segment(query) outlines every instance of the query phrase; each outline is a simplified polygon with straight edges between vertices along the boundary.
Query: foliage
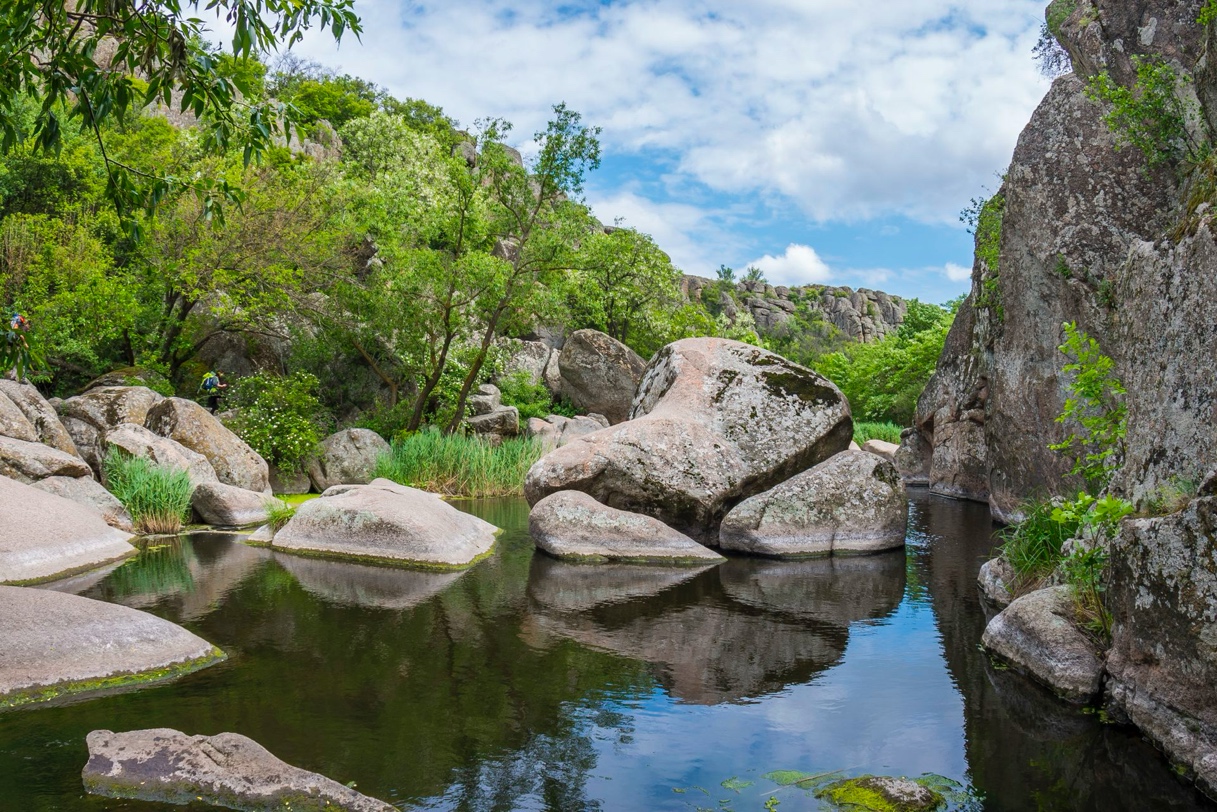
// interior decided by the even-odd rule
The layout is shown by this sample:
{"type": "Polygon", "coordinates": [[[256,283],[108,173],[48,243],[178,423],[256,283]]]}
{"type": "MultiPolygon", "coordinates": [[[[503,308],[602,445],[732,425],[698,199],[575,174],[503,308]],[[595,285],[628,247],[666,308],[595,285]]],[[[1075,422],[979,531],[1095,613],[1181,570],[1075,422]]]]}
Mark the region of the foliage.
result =
{"type": "Polygon", "coordinates": [[[285,526],[294,516],[297,510],[296,506],[280,502],[276,500],[268,505],[267,510],[267,521],[273,531],[277,532],[285,526]]]}
{"type": "Polygon", "coordinates": [[[1199,14],[1197,22],[1201,25],[1208,25],[1217,20],[1217,0],[1205,0],[1205,3],[1199,14]]]}
{"type": "Polygon", "coordinates": [[[854,422],[853,440],[860,446],[866,442],[873,439],[900,445],[902,428],[895,423],[887,422],[854,422]]]}
{"type": "Polygon", "coordinates": [[[228,399],[228,406],[236,410],[238,415],[232,425],[233,430],[260,455],[281,472],[288,475],[296,473],[314,452],[320,439],[319,428],[323,420],[322,406],[318,397],[319,380],[314,376],[302,371],[283,377],[260,372],[237,381],[228,399]]]}
{"type": "Polygon", "coordinates": [[[1049,23],[1045,22],[1041,27],[1039,37],[1036,44],[1033,48],[1032,54],[1041,74],[1047,78],[1054,79],[1072,70],[1072,62],[1068,52],[1061,44],[1052,31],[1049,23]]]}
{"type": "Polygon", "coordinates": [[[1005,196],[999,193],[980,205],[976,211],[975,228],[975,256],[982,264],[982,271],[980,290],[974,303],[977,308],[990,310],[999,322],[1004,321],[1004,312],[1000,295],[1000,255],[1002,226],[1005,210],[1005,196]]]}
{"type": "Polygon", "coordinates": [[[1059,508],[1049,500],[1030,504],[1024,508],[1024,519],[1017,524],[1006,528],[1001,532],[1002,543],[1001,554],[1014,570],[1018,582],[1011,586],[1014,593],[1019,594],[1038,588],[1055,570],[1060,563],[1065,543],[1073,537],[1081,526],[1081,520],[1066,513],[1058,513],[1059,508]]]}
{"type": "Polygon", "coordinates": [[[528,372],[521,370],[498,378],[496,384],[501,391],[503,405],[516,407],[519,411],[521,422],[532,418],[544,418],[554,413],[553,397],[544,383],[534,381],[528,372]]]}
{"type": "MultiPolygon", "coordinates": [[[[272,102],[255,98],[251,72],[224,70],[220,59],[197,43],[204,41],[204,21],[187,13],[197,2],[162,0],[152,2],[84,0],[74,3],[39,0],[12,0],[0,7],[0,133],[3,151],[10,151],[28,138],[41,152],[55,154],[61,146],[66,125],[77,124],[103,143],[102,128],[139,108],[157,101],[191,111],[203,121],[203,143],[215,152],[241,149],[246,164],[269,151],[285,112],[272,102]],[[35,98],[41,104],[31,123],[22,116],[22,98],[35,98]]],[[[282,45],[292,46],[315,24],[340,40],[346,31],[361,33],[351,0],[214,0],[208,4],[222,14],[232,30],[231,53],[236,60],[246,60],[282,45]]],[[[239,202],[240,193],[225,177],[203,173],[183,178],[138,169],[107,154],[102,148],[108,193],[121,212],[154,207],[178,188],[193,187],[205,212],[215,214],[221,201],[239,202]]]]}
{"type": "Polygon", "coordinates": [[[1057,422],[1071,424],[1081,431],[1072,433],[1063,441],[1049,446],[1054,450],[1071,452],[1076,458],[1072,474],[1083,476],[1092,487],[1102,487],[1122,462],[1127,419],[1127,407],[1123,400],[1125,388],[1115,373],[1113,360],[1102,353],[1098,342],[1079,329],[1075,323],[1065,323],[1063,327],[1066,341],[1058,349],[1072,360],[1062,368],[1067,373],[1074,373],[1069,384],[1070,391],[1057,422]]]}
{"type": "Polygon", "coordinates": [[[1200,158],[1201,147],[1193,141],[1188,128],[1189,121],[1195,117],[1195,111],[1178,95],[1179,84],[1190,81],[1188,76],[1180,77],[1171,66],[1161,59],[1135,55],[1131,57],[1136,73],[1135,85],[1131,88],[1118,84],[1106,70],[1092,77],[1085,91],[1091,100],[1104,102],[1111,107],[1104,115],[1104,121],[1123,145],[1133,146],[1142,152],[1151,166],[1163,163],[1172,163],[1187,158],[1194,162],[1200,158]]]}
{"type": "Polygon", "coordinates": [[[530,439],[508,439],[496,448],[476,437],[460,435],[445,435],[435,431],[423,431],[395,440],[390,451],[378,460],[374,474],[401,484],[451,496],[478,498],[521,495],[526,472],[542,455],[541,445],[530,439]]]}
{"type": "Polygon", "coordinates": [[[35,372],[41,364],[28,339],[30,325],[24,314],[14,311],[12,315],[5,320],[5,324],[0,327],[0,377],[12,373],[20,382],[29,372],[35,372]]]}
{"type": "Polygon", "coordinates": [[[178,533],[190,517],[193,486],[187,473],[181,470],[153,464],[144,458],[130,456],[112,446],[103,462],[105,485],[130,513],[137,529],[145,534],[178,533]]]}

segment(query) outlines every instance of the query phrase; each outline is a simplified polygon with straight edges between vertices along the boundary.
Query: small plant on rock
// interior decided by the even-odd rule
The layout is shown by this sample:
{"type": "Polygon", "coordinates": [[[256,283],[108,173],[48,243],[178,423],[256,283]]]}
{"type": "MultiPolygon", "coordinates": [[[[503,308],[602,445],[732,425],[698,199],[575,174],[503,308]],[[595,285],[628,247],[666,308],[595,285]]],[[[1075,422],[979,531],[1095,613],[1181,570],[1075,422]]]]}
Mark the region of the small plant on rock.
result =
{"type": "Polygon", "coordinates": [[[1179,95],[1179,86],[1191,79],[1179,76],[1171,66],[1161,59],[1134,55],[1131,59],[1136,72],[1136,80],[1132,88],[1119,84],[1105,71],[1091,78],[1085,91],[1092,100],[1106,102],[1110,107],[1103,119],[1122,145],[1135,147],[1143,153],[1150,166],[1166,163],[1173,163],[1186,159],[1194,163],[1202,157],[1203,148],[1193,140],[1188,128],[1189,123],[1195,116],[1195,111],[1179,95]]]}
{"type": "Polygon", "coordinates": [[[103,465],[107,487],[129,512],[138,531],[147,534],[177,533],[190,520],[193,486],[187,473],[179,469],[156,465],[141,457],[133,457],[112,446],[105,459],[103,465]]]}

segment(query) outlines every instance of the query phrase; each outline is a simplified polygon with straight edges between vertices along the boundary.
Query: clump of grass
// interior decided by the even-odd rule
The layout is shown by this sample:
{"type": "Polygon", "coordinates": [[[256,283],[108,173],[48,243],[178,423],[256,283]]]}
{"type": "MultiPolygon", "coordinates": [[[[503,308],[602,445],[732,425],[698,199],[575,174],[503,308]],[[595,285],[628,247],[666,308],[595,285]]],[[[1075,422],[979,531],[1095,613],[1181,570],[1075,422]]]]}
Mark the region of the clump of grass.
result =
{"type": "Polygon", "coordinates": [[[275,502],[267,507],[267,516],[268,522],[274,532],[278,532],[281,529],[292,519],[296,512],[296,506],[280,502],[275,502]]]}
{"type": "Polygon", "coordinates": [[[854,441],[860,446],[869,440],[874,439],[900,445],[902,428],[894,423],[888,422],[854,422],[854,441]]]}
{"type": "Polygon", "coordinates": [[[145,534],[178,533],[190,518],[193,486],[187,473],[182,470],[154,464],[143,458],[130,456],[112,447],[103,462],[107,487],[130,513],[137,530],[145,534]]]}
{"type": "Polygon", "coordinates": [[[1064,517],[1058,512],[1054,517],[1054,505],[1050,500],[1027,505],[1023,521],[1002,531],[1003,543],[1001,549],[1002,555],[1014,570],[1017,579],[1011,590],[1015,596],[1034,590],[1043,584],[1063,560],[1063,549],[1065,542],[1074,537],[1081,525],[1081,521],[1064,517]]]}
{"type": "Polygon", "coordinates": [[[401,484],[451,496],[478,498],[522,495],[526,472],[543,454],[540,444],[530,439],[509,439],[495,447],[477,437],[458,435],[444,435],[437,432],[420,432],[395,440],[389,453],[381,455],[373,474],[401,484]]]}

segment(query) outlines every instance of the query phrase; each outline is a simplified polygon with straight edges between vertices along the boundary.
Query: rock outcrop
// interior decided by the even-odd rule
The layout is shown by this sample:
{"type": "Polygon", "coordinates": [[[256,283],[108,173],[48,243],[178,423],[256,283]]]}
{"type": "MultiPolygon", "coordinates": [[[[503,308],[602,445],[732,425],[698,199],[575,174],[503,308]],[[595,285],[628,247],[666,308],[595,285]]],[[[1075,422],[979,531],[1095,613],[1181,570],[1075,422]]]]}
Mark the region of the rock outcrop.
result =
{"type": "Polygon", "coordinates": [[[221,483],[258,492],[270,492],[268,465],[258,454],[198,403],[180,398],[167,398],[149,409],[144,425],[161,437],[167,437],[205,457],[212,466],[221,483]]]}
{"type": "Polygon", "coordinates": [[[529,532],[538,548],[556,557],[586,561],[641,561],[680,564],[704,564],[725,559],[652,517],[622,511],[603,505],[587,494],[576,491],[563,491],[548,496],[533,507],[529,517],[529,532]]]}
{"type": "Polygon", "coordinates": [[[446,569],[465,567],[487,556],[493,546],[497,529],[488,523],[453,507],[434,494],[378,479],[367,485],[334,486],[318,498],[303,503],[288,523],[274,535],[273,548],[287,552],[391,565],[446,569]]]}
{"type": "MultiPolygon", "coordinates": [[[[144,458],[157,465],[186,471],[194,485],[219,482],[216,472],[207,458],[171,439],[156,434],[141,425],[130,423],[121,423],[105,432],[101,440],[103,455],[111,448],[116,448],[129,456],[144,458]]],[[[105,482],[104,470],[101,478],[105,482]]]]}
{"type": "Polygon", "coordinates": [[[575,440],[609,427],[609,423],[606,417],[596,414],[570,418],[554,414],[544,419],[538,418],[529,419],[525,427],[525,434],[538,441],[546,452],[563,446],[575,440]]]}
{"type": "Polygon", "coordinates": [[[62,423],[84,460],[100,475],[105,450],[102,445],[106,433],[124,422],[144,426],[149,410],[166,398],[152,390],[141,386],[105,386],[91,389],[82,394],[63,401],[58,408],[62,423]]]}
{"type": "MultiPolygon", "coordinates": [[[[79,452],[67,431],[62,424],[56,411],[34,386],[0,377],[0,399],[6,399],[19,411],[33,431],[32,440],[42,443],[70,455],[79,456],[79,452]]],[[[0,427],[0,433],[18,439],[27,439],[5,431],[0,427]]]]}
{"type": "Polygon", "coordinates": [[[0,475],[0,583],[22,583],[48,580],[95,567],[135,554],[135,548],[128,543],[131,535],[111,527],[95,509],[0,475]]]}
{"type": "Polygon", "coordinates": [[[119,798],[133,798],[164,803],[185,804],[199,801],[240,810],[344,810],[348,812],[395,812],[395,807],[367,796],[326,777],[286,764],[253,740],[231,732],[210,736],[190,736],[175,730],[162,728],[117,733],[100,729],[87,734],[89,759],[81,775],[89,793],[119,798]]]}
{"type": "Polygon", "coordinates": [[[876,455],[863,451],[846,450],[769,490],[745,500],[733,508],[724,519],[719,531],[718,546],[723,549],[777,557],[790,557],[877,552],[903,547],[906,533],[908,505],[900,479],[893,465],[876,455]]]}
{"type": "Polygon", "coordinates": [[[329,436],[321,442],[319,455],[308,464],[308,476],[317,492],[323,492],[331,486],[345,484],[365,484],[372,481],[378,458],[390,450],[389,444],[377,433],[367,429],[354,428],[343,430],[329,436]]]}
{"type": "Polygon", "coordinates": [[[725,339],[699,338],[680,340],[660,350],[650,364],[636,395],[629,421],[575,441],[543,457],[528,473],[524,492],[532,505],[554,492],[580,489],[611,508],[652,516],[696,540],[714,544],[722,517],[739,501],[770,488],[847,448],[853,430],[848,403],[834,385],[814,372],[757,347],[725,339]]]}
{"type": "Polygon", "coordinates": [[[564,344],[559,361],[563,395],[578,409],[604,415],[613,424],[621,423],[628,418],[636,390],[647,367],[647,362],[625,345],[605,334],[594,330],[580,330],[571,334],[564,344]]]}
{"type": "Polygon", "coordinates": [[[147,682],[158,682],[217,662],[225,656],[211,644],[169,621],[129,608],[50,590],[0,586],[0,677],[0,708],[48,700],[67,694],[102,691],[147,682]]]}

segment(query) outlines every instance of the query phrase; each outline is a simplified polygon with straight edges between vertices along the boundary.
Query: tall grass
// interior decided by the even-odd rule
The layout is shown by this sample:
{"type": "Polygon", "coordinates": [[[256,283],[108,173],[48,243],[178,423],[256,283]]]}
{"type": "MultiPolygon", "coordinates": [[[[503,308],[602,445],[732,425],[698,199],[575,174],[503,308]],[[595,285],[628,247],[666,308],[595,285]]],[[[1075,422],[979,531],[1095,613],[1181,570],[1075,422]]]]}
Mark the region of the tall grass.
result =
{"type": "Polygon", "coordinates": [[[145,534],[176,533],[190,520],[193,486],[187,473],[182,470],[154,464],[143,458],[130,456],[112,447],[103,462],[107,487],[129,512],[138,531],[145,534]]]}
{"type": "Polygon", "coordinates": [[[496,448],[478,438],[459,435],[445,435],[435,432],[420,432],[395,441],[390,451],[382,455],[376,465],[374,475],[402,484],[446,495],[476,498],[522,495],[526,472],[542,455],[541,445],[530,439],[508,439],[496,448]]]}
{"type": "Polygon", "coordinates": [[[869,440],[874,439],[900,445],[902,428],[895,423],[887,422],[854,422],[854,441],[860,446],[869,440]]]}
{"type": "Polygon", "coordinates": [[[1001,549],[1002,555],[1015,571],[1018,580],[1011,590],[1016,596],[1037,588],[1048,578],[1062,561],[1064,543],[1076,534],[1080,526],[1080,521],[1053,519],[1054,506],[1049,500],[1028,505],[1025,510],[1025,520],[1002,531],[1003,543],[1001,549]]]}

